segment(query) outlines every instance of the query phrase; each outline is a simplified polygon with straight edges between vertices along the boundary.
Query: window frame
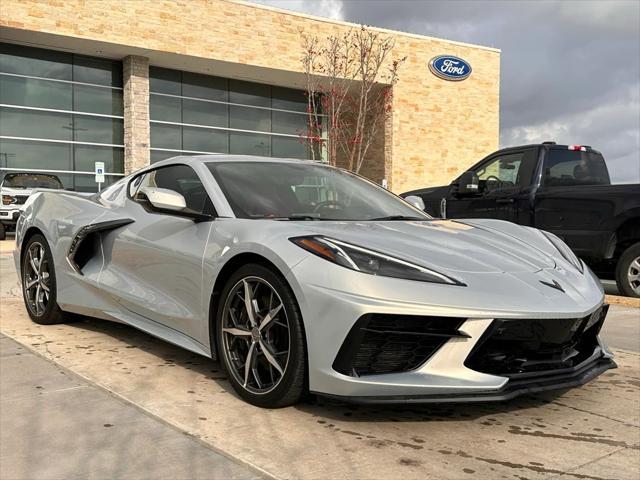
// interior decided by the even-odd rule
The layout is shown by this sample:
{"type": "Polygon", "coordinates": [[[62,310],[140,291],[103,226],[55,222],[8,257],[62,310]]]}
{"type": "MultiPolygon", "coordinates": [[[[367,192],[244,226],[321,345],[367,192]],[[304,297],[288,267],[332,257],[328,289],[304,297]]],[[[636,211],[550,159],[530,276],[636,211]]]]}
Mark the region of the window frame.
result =
{"type": "MultiPolygon", "coordinates": [[[[308,138],[306,133],[308,118],[306,101],[299,101],[297,109],[285,102],[295,103],[293,92],[304,94],[303,90],[281,87],[269,84],[194,73],[150,65],[150,83],[158,83],[151,86],[149,95],[150,111],[154,110],[154,98],[171,98],[179,100],[180,114],[174,111],[175,120],[162,119],[151,114],[149,122],[152,129],[156,126],[174,126],[180,139],[179,145],[158,144],[151,140],[150,151],[162,159],[169,158],[171,153],[180,154],[247,154],[274,158],[274,139],[288,139],[301,141],[301,138],[308,138]],[[217,105],[226,110],[226,122],[221,121],[216,124],[191,123],[195,118],[186,118],[185,111],[189,110],[185,102],[192,104],[202,104],[217,105]],[[255,112],[263,111],[268,121],[263,130],[254,130],[259,126],[248,124],[238,124],[233,127],[233,109],[251,109],[255,112]],[[185,144],[185,131],[195,128],[210,132],[222,133],[226,139],[226,149],[221,142],[213,141],[201,145],[185,144]],[[269,146],[257,152],[243,153],[232,150],[233,139],[239,135],[253,135],[263,140],[269,146]],[[194,85],[188,77],[193,76],[214,79],[220,85],[210,87],[221,94],[212,99],[205,95],[197,96],[197,91],[184,91],[185,85],[194,85]],[[301,119],[300,132],[294,132],[292,126],[286,122],[276,122],[277,128],[274,132],[274,114],[295,115],[301,119]],[[261,98],[267,103],[260,105],[254,104],[249,100],[245,101],[240,98],[231,98],[234,93],[250,95],[250,90],[254,87],[266,89],[262,95],[252,95],[261,98]]],[[[320,141],[320,149],[306,145],[300,151],[292,150],[294,157],[287,155],[278,156],[307,160],[317,155],[322,159],[326,154],[326,137],[320,141]],[[304,151],[305,155],[298,155],[304,151]]],[[[324,119],[327,115],[320,114],[324,119]]]]}
{"type": "Polygon", "coordinates": [[[15,88],[24,89],[31,85],[36,86],[33,98],[25,98],[18,101],[12,98],[3,98],[0,107],[14,113],[15,118],[49,114],[68,117],[71,132],[69,137],[54,137],[47,132],[26,132],[20,131],[0,133],[0,143],[17,141],[21,144],[30,144],[36,149],[38,144],[65,145],[70,148],[69,163],[63,168],[14,168],[5,161],[0,167],[0,171],[36,171],[42,173],[62,173],[69,177],[64,180],[67,189],[96,192],[96,185],[84,180],[94,175],[94,171],[84,171],[80,168],[86,165],[84,156],[77,156],[81,146],[109,149],[112,153],[107,155],[113,159],[113,171],[107,174],[109,179],[124,176],[124,148],[122,61],[96,56],[90,56],[44,48],[24,46],[0,42],[0,55],[4,56],[0,70],[0,78],[13,84],[15,88]],[[49,96],[54,94],[61,88],[69,98],[61,104],[51,102],[49,96]],[[94,108],[86,101],[94,94],[101,108],[94,108]],[[81,124],[89,122],[98,122],[98,128],[94,129],[81,124]],[[86,134],[100,132],[105,137],[91,138],[86,134]],[[30,65],[40,65],[35,70],[30,65]]]}

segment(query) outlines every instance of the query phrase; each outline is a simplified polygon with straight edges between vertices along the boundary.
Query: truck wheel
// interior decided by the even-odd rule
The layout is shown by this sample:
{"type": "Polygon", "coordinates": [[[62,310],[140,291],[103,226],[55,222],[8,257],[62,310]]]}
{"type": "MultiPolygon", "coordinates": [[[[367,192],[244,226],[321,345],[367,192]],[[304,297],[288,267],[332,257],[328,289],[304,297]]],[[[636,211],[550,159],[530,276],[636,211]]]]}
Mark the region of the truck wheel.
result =
{"type": "Polygon", "coordinates": [[[640,241],[627,248],[622,254],[618,260],[616,268],[616,282],[620,293],[626,296],[640,298],[640,241]]]}
{"type": "Polygon", "coordinates": [[[6,230],[4,224],[0,223],[0,240],[5,240],[6,236],[6,230]]]}

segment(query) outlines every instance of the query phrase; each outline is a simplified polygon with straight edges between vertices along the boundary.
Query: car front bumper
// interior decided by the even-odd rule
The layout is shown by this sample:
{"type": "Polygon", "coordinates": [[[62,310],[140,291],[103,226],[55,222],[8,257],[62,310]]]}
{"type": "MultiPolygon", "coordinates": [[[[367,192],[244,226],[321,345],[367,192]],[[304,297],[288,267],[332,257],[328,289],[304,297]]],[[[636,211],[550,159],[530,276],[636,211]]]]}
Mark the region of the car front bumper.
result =
{"type": "Polygon", "coordinates": [[[548,391],[569,389],[586,384],[606,371],[617,367],[616,363],[599,351],[594,353],[593,357],[581,365],[566,372],[558,373],[551,372],[545,376],[517,379],[511,379],[502,387],[498,389],[460,393],[416,395],[364,396],[343,396],[328,394],[320,394],[320,395],[340,401],[352,403],[371,404],[433,403],[459,403],[482,402],[494,402],[507,401],[522,395],[529,395],[548,391]]]}
{"type": "Polygon", "coordinates": [[[12,224],[16,223],[21,213],[21,209],[10,208],[12,209],[6,208],[0,208],[0,221],[4,224],[12,224]]]}
{"type": "MultiPolygon", "coordinates": [[[[588,272],[573,291],[561,292],[542,286],[539,295],[515,290],[524,275],[497,275],[483,282],[470,281],[470,287],[457,287],[370,276],[338,267],[316,263],[326,261],[313,259],[306,266],[304,262],[294,269],[296,282],[291,282],[300,304],[305,325],[309,363],[309,387],[312,392],[324,396],[363,403],[376,403],[502,401],[524,394],[556,389],[565,389],[586,383],[610,368],[615,368],[612,355],[597,335],[606,314],[603,294],[595,278],[588,272]],[[533,323],[542,321],[549,322],[552,328],[572,328],[605,308],[600,322],[592,331],[592,344],[570,368],[542,367],[530,374],[517,374],[477,369],[467,361],[499,322],[532,322],[532,329],[539,328],[533,323]],[[379,316],[450,319],[455,328],[420,364],[398,371],[360,374],[337,366],[345,345],[361,318],[374,314],[379,316]]],[[[378,346],[376,352],[365,351],[364,355],[374,355],[378,366],[385,364],[398,346],[392,331],[379,333],[389,335],[389,341],[378,346]]]]}

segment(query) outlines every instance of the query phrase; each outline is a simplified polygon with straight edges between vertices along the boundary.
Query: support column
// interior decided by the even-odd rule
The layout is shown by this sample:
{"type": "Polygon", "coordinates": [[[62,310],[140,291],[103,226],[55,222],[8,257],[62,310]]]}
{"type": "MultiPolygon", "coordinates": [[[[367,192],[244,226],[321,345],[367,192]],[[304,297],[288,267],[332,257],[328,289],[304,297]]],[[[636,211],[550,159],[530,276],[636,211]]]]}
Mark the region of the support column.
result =
{"type": "Polygon", "coordinates": [[[124,132],[124,165],[125,175],[150,164],[150,153],[149,149],[150,141],[149,106],[149,59],[141,56],[126,56],[123,61],[123,74],[124,132]]]}

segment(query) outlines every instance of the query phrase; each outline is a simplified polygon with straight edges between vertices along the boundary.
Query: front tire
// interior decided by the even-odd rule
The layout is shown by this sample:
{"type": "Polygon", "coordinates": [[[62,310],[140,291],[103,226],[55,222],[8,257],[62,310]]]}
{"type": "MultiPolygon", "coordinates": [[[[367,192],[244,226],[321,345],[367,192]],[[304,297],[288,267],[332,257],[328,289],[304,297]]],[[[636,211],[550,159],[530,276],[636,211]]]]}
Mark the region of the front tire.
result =
{"type": "Polygon", "coordinates": [[[640,242],[637,242],[626,249],[619,258],[616,267],[616,283],[621,294],[631,297],[640,298],[640,242]]]}
{"type": "Polygon", "coordinates": [[[279,274],[259,264],[249,264],[240,268],[230,277],[221,294],[216,317],[216,338],[222,364],[227,372],[229,380],[235,391],[246,401],[257,406],[269,408],[279,408],[297,403],[305,391],[306,379],[306,348],[301,314],[293,293],[287,283],[279,274]]]}
{"type": "Polygon", "coordinates": [[[33,322],[43,325],[50,325],[64,322],[63,314],[57,303],[57,288],[54,264],[52,254],[46,239],[40,234],[36,234],[29,239],[23,251],[21,267],[23,297],[29,316],[33,322]]]}
{"type": "Polygon", "coordinates": [[[4,224],[0,223],[0,240],[5,240],[6,236],[6,228],[4,224]]]}

